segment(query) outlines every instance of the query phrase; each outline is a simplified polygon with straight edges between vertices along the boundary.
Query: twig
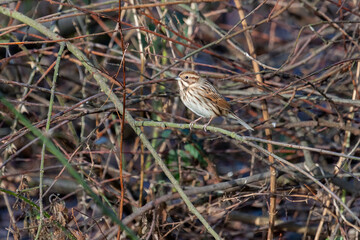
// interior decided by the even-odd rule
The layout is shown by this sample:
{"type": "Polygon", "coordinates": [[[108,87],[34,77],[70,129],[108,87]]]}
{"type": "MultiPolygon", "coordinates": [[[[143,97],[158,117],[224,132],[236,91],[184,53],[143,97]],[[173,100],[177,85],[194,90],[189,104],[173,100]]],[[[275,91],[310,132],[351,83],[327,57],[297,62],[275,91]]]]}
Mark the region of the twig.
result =
{"type": "MultiPolygon", "coordinates": [[[[44,216],[43,195],[43,178],[44,174],[45,154],[46,144],[44,140],[41,153],[40,171],[39,184],[39,201],[40,215],[39,224],[37,232],[35,239],[39,239],[43,225],[44,216]]],[[[65,47],[65,43],[61,43],[60,48],[58,52],[58,56],[56,60],[56,65],[55,65],[53,78],[51,92],[49,107],[48,112],[47,121],[45,130],[45,134],[48,135],[51,133],[49,132],[50,126],[52,112],[52,109],[54,102],[56,83],[58,76],[59,69],[61,57],[65,47]]]]}
{"type": "MultiPolygon", "coordinates": [[[[110,88],[108,87],[106,79],[99,73],[98,69],[94,68],[89,62],[87,58],[76,46],[69,42],[65,42],[69,51],[73,53],[77,58],[81,60],[85,68],[92,73],[94,78],[98,83],[101,88],[109,98],[114,104],[116,108],[120,113],[125,115],[126,120],[134,130],[149,150],[155,159],[158,164],[172,183],[181,196],[191,212],[199,219],[212,236],[216,239],[220,239],[219,235],[215,232],[200,213],[199,213],[183,191],[181,187],[171,173],[167,167],[149,141],[146,137],[141,131],[140,128],[135,125],[135,121],[132,117],[127,111],[123,112],[123,105],[116,95],[112,92],[110,88]]],[[[63,39],[55,33],[49,31],[46,27],[29,18],[18,12],[2,7],[0,7],[0,13],[14,18],[27,23],[30,27],[31,26],[50,38],[56,40],[63,39]]],[[[123,225],[118,219],[110,214],[107,209],[103,208],[103,211],[107,213],[114,220],[120,225],[123,225]]],[[[71,166],[68,165],[65,159],[63,159],[67,166],[69,170],[71,166]]],[[[84,181],[80,177],[76,179],[82,182],[84,181]]],[[[101,200],[96,197],[98,204],[101,200]]],[[[91,189],[86,189],[90,192],[92,192],[91,189]]],[[[122,226],[123,230],[125,228],[122,226]]],[[[126,227],[125,229],[129,231],[126,227]]]]}
{"type": "MultiPolygon", "coordinates": [[[[270,155],[268,155],[270,166],[269,170],[271,175],[270,180],[270,192],[269,219],[269,226],[267,238],[268,240],[272,240],[274,237],[275,216],[276,212],[276,169],[272,166],[271,166],[274,162],[274,158],[270,155]]],[[[249,55],[256,59],[256,54],[251,35],[249,31],[245,31],[244,33],[249,51],[249,55]]],[[[242,6],[241,2],[239,0],[235,0],[235,4],[238,9],[238,14],[239,12],[240,19],[243,19],[242,26],[243,24],[243,28],[247,28],[248,26],[242,6]]],[[[264,121],[269,121],[270,117],[266,100],[265,99],[261,101],[262,116],[263,114],[264,121]]],[[[252,64],[253,66],[254,72],[259,73],[260,69],[259,65],[257,61],[252,60],[252,64]]],[[[265,134],[268,140],[272,140],[272,132],[270,128],[265,128],[265,134]]],[[[256,74],[256,80],[259,85],[263,85],[264,82],[260,74],[256,74]]],[[[269,144],[268,143],[267,148],[269,152],[273,153],[273,145],[269,144]]]]}
{"type": "MultiPolygon", "coordinates": [[[[264,154],[272,156],[273,158],[281,163],[286,165],[296,170],[314,182],[322,188],[332,196],[336,202],[337,202],[348,211],[351,216],[360,224],[360,220],[356,214],[347,206],[343,202],[339,197],[323,184],[306,171],[280,157],[257,145],[251,142],[246,140],[246,137],[241,136],[233,132],[222,129],[216,127],[208,126],[207,129],[210,132],[218,133],[218,132],[223,134],[229,137],[240,141],[258,150],[264,154]]],[[[154,126],[165,127],[186,128],[190,128],[190,124],[178,124],[166,122],[138,121],[140,122],[135,122],[135,126],[154,126]]],[[[204,125],[194,124],[192,129],[203,129],[204,125]]],[[[309,150],[312,148],[307,148],[305,149],[309,150]]],[[[352,156],[348,156],[349,158],[353,158],[352,156]]]]}
{"type": "MultiPolygon", "coordinates": [[[[11,106],[1,95],[0,98],[1,102],[13,112],[21,121],[26,127],[43,141],[46,141],[47,145],[47,149],[57,157],[61,163],[65,165],[70,174],[79,182],[98,205],[102,209],[103,213],[111,218],[114,222],[122,227],[129,235],[132,239],[137,239],[136,235],[119,220],[113,212],[104,205],[99,197],[92,190],[80,176],[74,168],[68,163],[66,159],[63,155],[47,137],[42,134],[42,132],[37,129],[22,115],[11,106]]],[[[0,13],[5,15],[16,19],[23,22],[43,33],[45,35],[53,39],[60,39],[62,38],[42,25],[33,20],[26,16],[16,11],[13,11],[7,8],[0,6],[0,13]]],[[[98,77],[102,78],[102,76],[98,73],[95,74],[96,70],[87,63],[87,59],[75,46],[70,43],[66,43],[68,50],[69,50],[79,57],[86,67],[93,73],[98,77]]],[[[121,109],[121,105],[119,104],[117,109],[121,109]]]]}

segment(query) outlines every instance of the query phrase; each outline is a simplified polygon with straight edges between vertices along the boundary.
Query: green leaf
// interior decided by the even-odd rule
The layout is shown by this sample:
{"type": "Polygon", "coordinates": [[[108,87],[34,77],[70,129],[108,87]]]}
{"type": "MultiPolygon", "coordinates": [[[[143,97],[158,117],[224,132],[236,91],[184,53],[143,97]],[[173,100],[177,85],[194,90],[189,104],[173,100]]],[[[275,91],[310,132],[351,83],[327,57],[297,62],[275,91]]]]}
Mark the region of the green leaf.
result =
{"type": "Polygon", "coordinates": [[[161,133],[161,137],[164,138],[169,138],[172,132],[172,130],[171,129],[167,129],[165,130],[161,133]]]}
{"type": "Polygon", "coordinates": [[[200,159],[198,158],[202,156],[201,155],[197,148],[191,144],[187,144],[184,146],[185,150],[187,150],[191,156],[193,156],[194,159],[200,159]]]}

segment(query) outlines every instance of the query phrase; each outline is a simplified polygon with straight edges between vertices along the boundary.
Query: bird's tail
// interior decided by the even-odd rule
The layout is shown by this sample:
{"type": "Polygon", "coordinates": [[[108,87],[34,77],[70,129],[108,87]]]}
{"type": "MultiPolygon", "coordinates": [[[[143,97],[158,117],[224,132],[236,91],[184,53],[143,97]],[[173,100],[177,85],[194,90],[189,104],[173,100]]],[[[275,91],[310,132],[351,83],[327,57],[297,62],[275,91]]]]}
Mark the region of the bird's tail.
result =
{"type": "Polygon", "coordinates": [[[243,126],[248,130],[252,131],[255,130],[244,121],[240,118],[234,113],[230,112],[228,115],[228,117],[232,118],[236,120],[243,126]]]}

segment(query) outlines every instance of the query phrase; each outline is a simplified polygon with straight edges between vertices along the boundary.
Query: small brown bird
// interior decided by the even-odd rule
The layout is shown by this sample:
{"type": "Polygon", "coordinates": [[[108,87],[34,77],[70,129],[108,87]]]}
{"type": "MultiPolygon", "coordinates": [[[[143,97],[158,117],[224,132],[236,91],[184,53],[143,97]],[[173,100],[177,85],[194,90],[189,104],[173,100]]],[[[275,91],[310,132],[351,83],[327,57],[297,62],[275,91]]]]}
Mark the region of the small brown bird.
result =
{"type": "Polygon", "coordinates": [[[203,118],[210,118],[209,122],[204,125],[204,131],[206,131],[206,128],[215,117],[219,116],[223,116],[232,118],[237,120],[244,127],[249,130],[254,130],[249,125],[233,113],[230,108],[230,105],[212,84],[198,74],[194,71],[188,70],[181,72],[177,78],[175,78],[178,82],[179,87],[180,97],[185,106],[200,117],[190,123],[190,130],[197,121],[203,118]]]}

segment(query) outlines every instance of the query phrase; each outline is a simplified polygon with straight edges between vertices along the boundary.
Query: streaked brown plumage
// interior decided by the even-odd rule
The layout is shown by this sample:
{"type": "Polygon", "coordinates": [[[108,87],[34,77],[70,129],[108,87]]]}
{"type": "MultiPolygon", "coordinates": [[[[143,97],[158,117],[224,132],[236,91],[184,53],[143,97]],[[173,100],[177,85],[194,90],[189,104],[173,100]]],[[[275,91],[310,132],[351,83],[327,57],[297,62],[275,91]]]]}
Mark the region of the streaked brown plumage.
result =
{"type": "Polygon", "coordinates": [[[198,121],[203,118],[210,118],[209,122],[204,125],[204,131],[206,131],[206,127],[210,124],[214,117],[221,116],[229,117],[235,119],[248,130],[254,130],[250,126],[232,112],[230,108],[230,105],[212,84],[205,79],[200,77],[196,72],[188,70],[181,72],[177,78],[179,87],[180,97],[184,105],[200,117],[192,122],[190,124],[190,128],[198,121]]]}

